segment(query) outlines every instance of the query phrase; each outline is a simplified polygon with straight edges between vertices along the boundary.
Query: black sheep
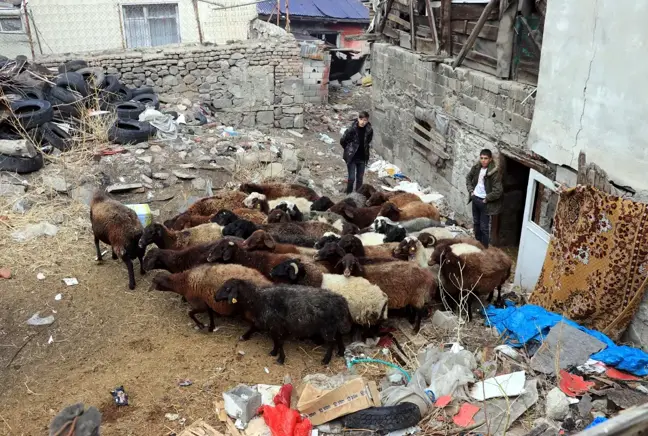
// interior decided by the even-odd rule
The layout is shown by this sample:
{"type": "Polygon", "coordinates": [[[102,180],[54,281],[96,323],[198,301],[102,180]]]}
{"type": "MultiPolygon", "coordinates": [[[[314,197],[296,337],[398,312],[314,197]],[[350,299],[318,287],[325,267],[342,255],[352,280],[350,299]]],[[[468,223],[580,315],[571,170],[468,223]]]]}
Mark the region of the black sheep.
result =
{"type": "Polygon", "coordinates": [[[231,211],[226,209],[221,209],[209,220],[222,226],[226,226],[229,224],[234,222],[240,218],[231,211]]]}
{"type": "Polygon", "coordinates": [[[260,228],[255,224],[247,220],[239,219],[235,221],[226,225],[223,229],[223,236],[233,236],[241,238],[246,239],[253,233],[260,228]]]}
{"type": "Polygon", "coordinates": [[[325,196],[323,196],[316,200],[311,204],[310,210],[313,211],[325,211],[327,210],[335,204],[329,197],[325,196]]]}
{"type": "Polygon", "coordinates": [[[383,240],[384,243],[395,242],[400,242],[405,239],[407,235],[407,231],[401,226],[393,226],[395,227],[390,227],[387,231],[385,236],[383,240]]]}

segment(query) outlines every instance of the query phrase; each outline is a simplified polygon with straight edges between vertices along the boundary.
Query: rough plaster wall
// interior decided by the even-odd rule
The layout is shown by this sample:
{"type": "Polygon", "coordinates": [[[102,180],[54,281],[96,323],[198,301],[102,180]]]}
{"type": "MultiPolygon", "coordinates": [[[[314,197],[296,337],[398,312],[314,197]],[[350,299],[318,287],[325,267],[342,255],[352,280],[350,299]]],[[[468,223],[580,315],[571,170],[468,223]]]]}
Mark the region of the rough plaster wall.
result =
{"type": "Polygon", "coordinates": [[[648,29],[645,25],[645,18],[648,14],[648,2],[623,2],[622,8],[615,0],[575,0],[568,2],[549,2],[546,20],[536,108],[529,143],[532,149],[552,162],[577,168],[578,153],[582,150],[586,152],[588,162],[593,162],[602,167],[614,182],[631,186],[645,195],[648,185],[645,175],[648,158],[648,107],[644,104],[648,99],[648,87],[645,80],[648,68],[642,54],[647,51],[648,29]]]}
{"type": "Polygon", "coordinates": [[[457,214],[458,218],[469,219],[471,213],[467,205],[468,197],[465,187],[465,177],[471,166],[475,163],[482,148],[489,148],[496,152],[502,147],[519,148],[524,146],[531,123],[534,98],[525,99],[533,89],[524,85],[500,80],[486,74],[462,68],[453,70],[447,65],[422,62],[417,54],[389,44],[375,43],[372,50],[372,75],[374,79],[372,90],[372,123],[375,127],[375,146],[378,152],[403,170],[405,174],[423,185],[428,185],[446,196],[449,205],[457,214]],[[450,156],[443,161],[425,152],[410,136],[415,118],[425,119],[440,132],[445,132],[444,143],[436,144],[450,156]]]}
{"type": "Polygon", "coordinates": [[[203,30],[203,34],[206,42],[220,43],[225,43],[228,41],[237,41],[249,39],[250,22],[257,18],[257,12],[256,5],[247,0],[220,0],[216,2],[224,6],[232,6],[245,4],[245,6],[232,7],[228,9],[220,9],[216,6],[200,2],[199,5],[199,12],[203,30]]]}

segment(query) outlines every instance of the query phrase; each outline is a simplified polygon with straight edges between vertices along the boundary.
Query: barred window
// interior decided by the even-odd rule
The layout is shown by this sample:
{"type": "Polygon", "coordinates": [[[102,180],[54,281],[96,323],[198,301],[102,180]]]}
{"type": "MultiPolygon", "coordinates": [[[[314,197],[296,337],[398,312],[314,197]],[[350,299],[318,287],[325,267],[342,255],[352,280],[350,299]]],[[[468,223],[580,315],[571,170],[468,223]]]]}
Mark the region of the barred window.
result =
{"type": "Polygon", "coordinates": [[[124,30],[126,38],[126,44],[128,48],[148,47],[180,43],[181,41],[179,27],[178,8],[177,4],[167,4],[123,5],[124,26],[124,30]]]}
{"type": "Polygon", "coordinates": [[[23,26],[21,18],[18,16],[0,16],[0,32],[7,33],[23,33],[23,26]]]}

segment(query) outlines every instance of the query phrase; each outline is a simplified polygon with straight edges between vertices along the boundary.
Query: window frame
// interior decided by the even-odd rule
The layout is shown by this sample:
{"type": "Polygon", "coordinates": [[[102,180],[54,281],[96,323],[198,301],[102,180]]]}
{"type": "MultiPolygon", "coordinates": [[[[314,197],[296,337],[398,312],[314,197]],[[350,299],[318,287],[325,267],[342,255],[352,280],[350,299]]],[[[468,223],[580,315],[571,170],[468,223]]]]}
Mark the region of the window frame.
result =
{"type": "Polygon", "coordinates": [[[7,14],[4,10],[3,13],[0,13],[0,33],[5,34],[26,34],[25,28],[25,24],[22,18],[22,14],[18,13],[19,14],[7,14]],[[19,30],[4,30],[1,21],[5,19],[16,19],[20,21],[21,26],[19,30]]]}
{"type": "MultiPolygon", "coordinates": [[[[161,47],[165,45],[150,45],[134,47],[129,46],[128,33],[126,26],[127,21],[126,10],[129,7],[141,7],[144,15],[144,19],[147,25],[148,38],[148,42],[151,43],[150,21],[147,8],[153,6],[175,6],[175,14],[177,33],[176,31],[177,42],[171,44],[181,44],[182,42],[179,0],[166,1],[164,0],[153,0],[149,1],[141,1],[134,3],[120,3],[121,18],[123,25],[123,36],[124,44],[127,49],[138,49],[158,47],[161,47]]],[[[157,16],[152,19],[158,18],[157,16]]]]}

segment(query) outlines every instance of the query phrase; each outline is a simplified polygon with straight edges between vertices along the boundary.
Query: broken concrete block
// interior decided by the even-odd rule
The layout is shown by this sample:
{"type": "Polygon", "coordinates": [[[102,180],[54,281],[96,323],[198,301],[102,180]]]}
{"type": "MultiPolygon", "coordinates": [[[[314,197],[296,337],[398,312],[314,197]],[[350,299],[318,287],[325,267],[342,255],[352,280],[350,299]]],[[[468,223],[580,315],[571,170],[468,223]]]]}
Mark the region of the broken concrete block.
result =
{"type": "Polygon", "coordinates": [[[546,415],[548,418],[561,421],[566,417],[569,411],[569,402],[566,395],[558,387],[554,387],[547,395],[546,400],[546,415]]]}
{"type": "Polygon", "coordinates": [[[6,183],[0,183],[0,196],[5,197],[18,196],[24,194],[26,190],[26,187],[22,185],[17,185],[6,183]]]}
{"type": "Polygon", "coordinates": [[[121,192],[142,188],[144,186],[140,183],[131,183],[129,184],[114,184],[107,187],[106,190],[108,193],[121,192]]]}
{"type": "Polygon", "coordinates": [[[295,172],[299,169],[298,152],[297,150],[284,149],[282,152],[283,166],[286,171],[295,172]]]}
{"type": "Polygon", "coordinates": [[[10,156],[27,157],[32,158],[36,156],[37,152],[35,148],[32,143],[24,139],[16,140],[8,140],[0,139],[0,154],[8,155],[10,156]]]}
{"type": "Polygon", "coordinates": [[[242,384],[223,394],[225,412],[231,417],[235,419],[239,419],[246,425],[255,415],[262,403],[262,396],[256,391],[245,385],[242,384]]]}
{"type": "Polygon", "coordinates": [[[345,80],[341,82],[341,85],[347,87],[353,86],[353,81],[349,80],[345,80]]]}
{"type": "Polygon", "coordinates": [[[267,178],[276,177],[283,175],[284,167],[281,163],[270,163],[266,168],[264,172],[264,176],[267,178]]]}
{"type": "Polygon", "coordinates": [[[357,73],[352,76],[351,76],[350,80],[356,84],[361,83],[362,79],[363,76],[359,73],[357,73]]]}
{"type": "Polygon", "coordinates": [[[432,318],[432,325],[438,328],[446,330],[453,330],[458,327],[459,320],[457,316],[453,312],[449,311],[436,311],[432,318]]]}

